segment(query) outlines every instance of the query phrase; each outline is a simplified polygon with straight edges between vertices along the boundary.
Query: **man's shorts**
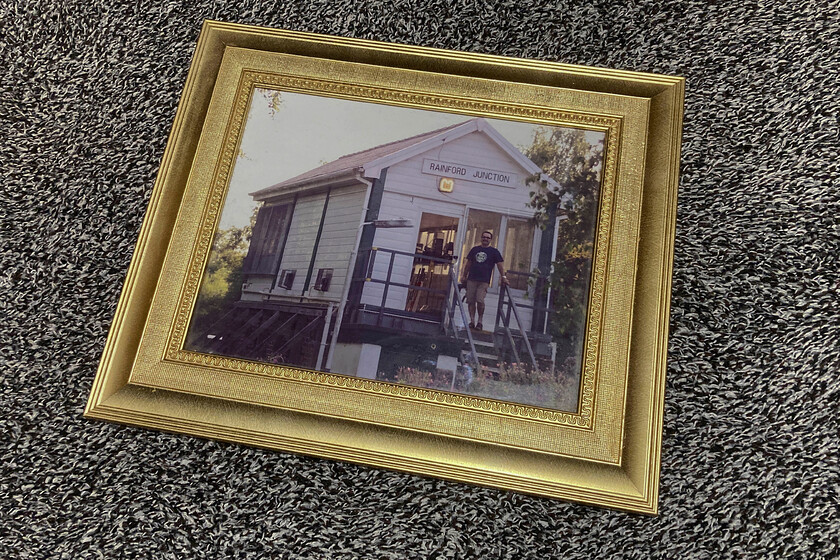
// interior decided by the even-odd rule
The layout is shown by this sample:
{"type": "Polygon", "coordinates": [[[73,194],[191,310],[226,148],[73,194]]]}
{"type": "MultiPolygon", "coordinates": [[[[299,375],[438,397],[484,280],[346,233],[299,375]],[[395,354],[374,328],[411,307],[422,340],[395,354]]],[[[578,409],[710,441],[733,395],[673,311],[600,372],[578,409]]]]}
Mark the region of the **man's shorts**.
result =
{"type": "Polygon", "coordinates": [[[489,288],[489,283],[471,280],[467,280],[466,287],[466,300],[468,304],[475,303],[479,303],[483,304],[489,288]]]}

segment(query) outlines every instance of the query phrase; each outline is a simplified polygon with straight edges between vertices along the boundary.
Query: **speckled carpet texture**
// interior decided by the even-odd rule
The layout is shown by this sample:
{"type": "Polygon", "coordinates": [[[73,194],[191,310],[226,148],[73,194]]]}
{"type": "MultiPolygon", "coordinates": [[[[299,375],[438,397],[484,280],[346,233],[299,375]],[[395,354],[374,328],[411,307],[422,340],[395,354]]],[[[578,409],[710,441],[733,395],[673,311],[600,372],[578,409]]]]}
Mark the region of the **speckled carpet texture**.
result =
{"type": "Polygon", "coordinates": [[[710,2],[381,1],[295,2],[126,1],[0,0],[0,381],[0,559],[221,558],[348,559],[838,558],[840,543],[840,327],[840,1],[710,2]],[[684,76],[687,84],[660,492],[660,516],[647,517],[353,465],[82,419],[82,415],[157,171],[201,24],[204,18],[393,42],[684,76]]]}

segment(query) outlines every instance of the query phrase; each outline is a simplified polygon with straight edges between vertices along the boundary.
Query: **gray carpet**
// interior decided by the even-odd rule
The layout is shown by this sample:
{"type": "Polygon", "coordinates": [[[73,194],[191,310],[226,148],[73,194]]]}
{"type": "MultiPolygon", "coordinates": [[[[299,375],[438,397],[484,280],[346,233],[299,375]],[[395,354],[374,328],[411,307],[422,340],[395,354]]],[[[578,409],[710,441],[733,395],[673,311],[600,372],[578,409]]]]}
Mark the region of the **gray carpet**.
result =
{"type": "Polygon", "coordinates": [[[0,0],[0,174],[0,460],[0,558],[829,558],[838,557],[840,525],[840,189],[838,100],[840,93],[840,2],[667,2],[411,1],[277,2],[244,0],[225,8],[208,1],[133,2],[0,0]],[[81,417],[203,18],[448,48],[687,76],[687,92],[662,469],[660,517],[650,518],[351,465],[90,421],[81,417]]]}

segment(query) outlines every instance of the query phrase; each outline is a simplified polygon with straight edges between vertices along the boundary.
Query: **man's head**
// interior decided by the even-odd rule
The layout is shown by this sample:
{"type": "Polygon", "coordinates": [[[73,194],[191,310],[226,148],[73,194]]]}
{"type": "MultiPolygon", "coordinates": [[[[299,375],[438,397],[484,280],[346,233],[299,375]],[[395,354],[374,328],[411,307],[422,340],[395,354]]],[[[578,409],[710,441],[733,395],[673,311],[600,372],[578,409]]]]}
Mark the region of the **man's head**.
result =
{"type": "Polygon", "coordinates": [[[492,232],[488,231],[484,231],[481,236],[481,245],[484,247],[488,247],[492,241],[493,237],[493,236],[492,232]]]}

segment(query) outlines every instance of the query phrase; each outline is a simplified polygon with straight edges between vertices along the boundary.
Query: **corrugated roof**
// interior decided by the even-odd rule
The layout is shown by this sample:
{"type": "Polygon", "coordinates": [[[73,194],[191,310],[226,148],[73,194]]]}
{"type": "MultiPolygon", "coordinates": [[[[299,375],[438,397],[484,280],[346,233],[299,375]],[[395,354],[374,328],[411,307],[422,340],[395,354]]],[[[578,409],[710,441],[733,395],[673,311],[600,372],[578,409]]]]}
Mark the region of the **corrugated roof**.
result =
{"type": "Polygon", "coordinates": [[[359,168],[372,161],[410,147],[448,130],[458,127],[476,119],[472,119],[400,140],[384,144],[358,152],[348,154],[304,173],[258,191],[252,194],[257,196],[261,193],[326,176],[337,174],[344,171],[349,171],[359,168]]]}

